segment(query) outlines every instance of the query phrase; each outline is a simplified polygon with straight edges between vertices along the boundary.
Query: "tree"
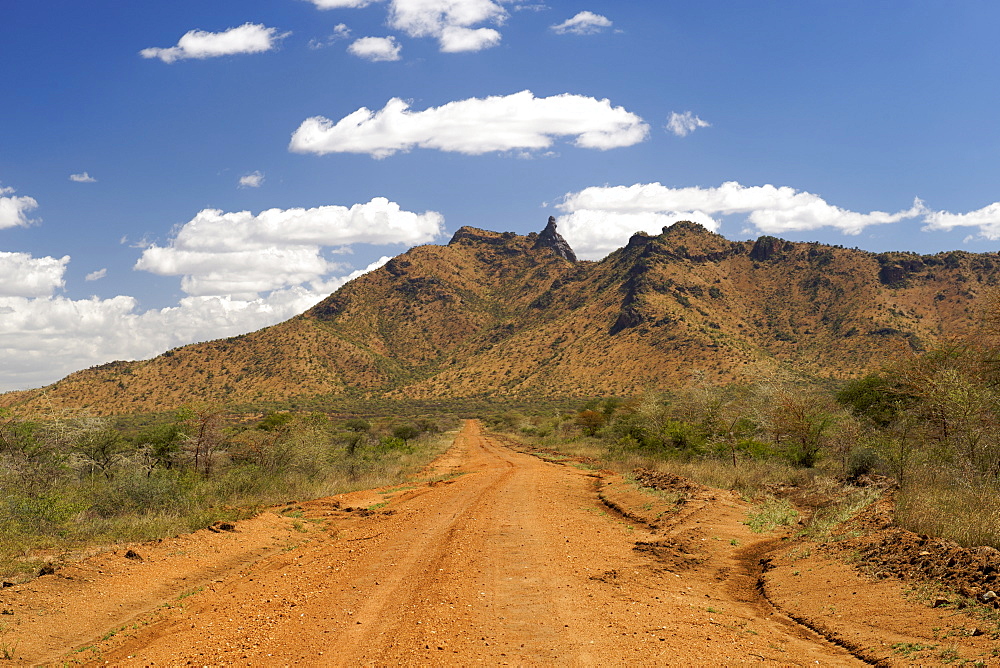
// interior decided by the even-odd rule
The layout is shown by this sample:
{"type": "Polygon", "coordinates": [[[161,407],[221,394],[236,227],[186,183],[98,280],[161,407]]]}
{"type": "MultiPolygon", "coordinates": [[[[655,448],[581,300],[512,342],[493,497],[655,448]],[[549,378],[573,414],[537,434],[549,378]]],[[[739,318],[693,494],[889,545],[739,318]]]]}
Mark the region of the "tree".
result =
{"type": "Polygon", "coordinates": [[[186,439],[184,425],[179,418],[169,423],[161,424],[146,428],[135,437],[135,443],[141,448],[145,448],[149,462],[147,472],[147,477],[151,476],[154,469],[159,466],[167,470],[171,469],[178,463],[183,445],[186,439]]]}
{"type": "Polygon", "coordinates": [[[579,412],[576,416],[575,421],[583,430],[587,436],[594,436],[599,429],[606,423],[606,414],[592,410],[586,409],[579,412]]]}
{"type": "Polygon", "coordinates": [[[794,464],[811,469],[819,461],[824,446],[833,428],[837,422],[837,417],[833,409],[823,397],[801,393],[781,392],[775,398],[771,420],[774,436],[779,445],[784,444],[786,455],[794,464]]]}
{"type": "Polygon", "coordinates": [[[129,448],[127,441],[119,431],[107,425],[100,425],[79,433],[73,448],[81,458],[85,468],[89,469],[91,474],[100,473],[107,479],[114,477],[114,470],[121,462],[129,448]]]}
{"type": "Polygon", "coordinates": [[[420,432],[416,426],[407,424],[409,425],[403,425],[396,427],[393,431],[393,437],[403,440],[404,447],[408,446],[409,441],[419,436],[420,432]]]}
{"type": "Polygon", "coordinates": [[[190,453],[194,470],[207,476],[211,474],[217,453],[224,441],[223,426],[223,412],[220,407],[208,404],[198,404],[185,407],[179,411],[179,417],[185,421],[188,426],[188,433],[186,449],[190,453]]]}
{"type": "Polygon", "coordinates": [[[366,420],[359,418],[353,418],[348,420],[344,423],[344,427],[351,431],[358,433],[371,431],[371,424],[366,420]]]}

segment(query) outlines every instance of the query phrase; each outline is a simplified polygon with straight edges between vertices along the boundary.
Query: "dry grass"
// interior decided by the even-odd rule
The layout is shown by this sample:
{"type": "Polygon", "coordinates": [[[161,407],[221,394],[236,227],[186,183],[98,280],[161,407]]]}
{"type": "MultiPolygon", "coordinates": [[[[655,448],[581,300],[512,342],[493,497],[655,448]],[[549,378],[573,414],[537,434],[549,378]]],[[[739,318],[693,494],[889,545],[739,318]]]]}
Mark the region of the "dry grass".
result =
{"type": "Polygon", "coordinates": [[[1000,549],[1000,492],[994,488],[984,487],[975,488],[920,480],[907,486],[897,497],[895,518],[898,525],[916,533],[942,537],[956,542],[965,547],[988,546],[1000,549]]]}

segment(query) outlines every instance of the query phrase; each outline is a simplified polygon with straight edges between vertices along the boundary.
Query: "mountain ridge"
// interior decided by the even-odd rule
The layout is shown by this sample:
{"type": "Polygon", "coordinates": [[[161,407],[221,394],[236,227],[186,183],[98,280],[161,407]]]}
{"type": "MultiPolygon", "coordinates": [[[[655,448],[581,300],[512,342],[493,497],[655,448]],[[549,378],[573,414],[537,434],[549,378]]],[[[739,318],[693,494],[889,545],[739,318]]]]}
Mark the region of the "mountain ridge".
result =
{"type": "Polygon", "coordinates": [[[149,360],[111,363],[80,371],[44,388],[0,395],[0,404],[29,410],[86,408],[97,414],[166,410],[194,400],[243,404],[303,397],[382,396],[401,399],[621,395],[688,384],[695,376],[709,382],[751,381],[773,378],[848,378],[872,369],[893,356],[914,354],[941,341],[972,331],[976,297],[999,282],[1000,256],[953,251],[929,255],[871,252],[767,236],[750,241],[731,241],[694,223],[680,221],[657,234],[635,233],[624,246],[598,262],[577,260],[551,219],[543,232],[521,235],[462,226],[446,245],[415,246],[381,268],[355,279],[301,315],[256,332],[177,348],[149,360]]]}

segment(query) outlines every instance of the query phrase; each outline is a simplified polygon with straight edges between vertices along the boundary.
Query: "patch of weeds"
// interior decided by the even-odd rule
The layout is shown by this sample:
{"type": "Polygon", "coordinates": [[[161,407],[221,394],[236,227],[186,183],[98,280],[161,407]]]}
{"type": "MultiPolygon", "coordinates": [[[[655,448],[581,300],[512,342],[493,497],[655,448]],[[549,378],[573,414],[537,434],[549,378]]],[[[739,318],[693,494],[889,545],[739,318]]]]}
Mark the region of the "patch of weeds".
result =
{"type": "Polygon", "coordinates": [[[720,611],[718,610],[713,607],[710,606],[706,608],[706,611],[713,614],[719,614],[720,611]]]}
{"type": "MultiPolygon", "coordinates": [[[[9,643],[5,641],[0,642],[0,659],[13,661],[14,659],[15,661],[18,642],[9,643]]],[[[10,628],[5,624],[0,624],[0,636],[6,635],[10,628]]]]}
{"type": "Polygon", "coordinates": [[[941,650],[939,657],[942,663],[950,663],[961,660],[957,647],[954,646],[941,650]]]}
{"type": "Polygon", "coordinates": [[[738,547],[740,544],[739,540],[735,538],[731,538],[733,539],[730,539],[729,543],[731,546],[738,547]]]}
{"type": "Polygon", "coordinates": [[[204,590],[204,586],[201,586],[188,591],[181,594],[176,597],[175,601],[180,601],[186,598],[201,592],[204,590]]]}
{"type": "Polygon", "coordinates": [[[797,546],[789,551],[786,555],[787,558],[793,561],[800,560],[811,556],[811,548],[804,546],[797,546]]]}
{"type": "Polygon", "coordinates": [[[798,519],[798,513],[787,499],[776,499],[772,498],[765,501],[754,509],[747,512],[747,519],[744,523],[755,533],[763,533],[779,527],[793,524],[798,519]]]}
{"type": "Polygon", "coordinates": [[[372,511],[377,510],[383,508],[388,505],[389,501],[387,500],[374,504],[366,508],[368,511],[372,511]]]}
{"type": "Polygon", "coordinates": [[[929,645],[920,643],[898,642],[891,645],[891,649],[898,654],[903,654],[908,656],[914,653],[936,649],[938,645],[929,645]]]}
{"type": "Polygon", "coordinates": [[[798,534],[821,542],[842,540],[855,536],[845,535],[831,536],[832,530],[838,525],[847,520],[879,497],[879,491],[872,489],[864,489],[850,494],[844,499],[833,504],[818,509],[808,520],[805,526],[798,534]]]}
{"type": "Polygon", "coordinates": [[[281,513],[286,517],[293,518],[301,518],[304,516],[304,512],[300,509],[296,510],[292,510],[281,513]]]}
{"type": "Polygon", "coordinates": [[[304,526],[302,522],[294,521],[292,524],[293,529],[301,533],[307,533],[308,529],[304,526]]]}
{"type": "MultiPolygon", "coordinates": [[[[957,594],[954,603],[958,609],[962,610],[980,620],[991,623],[995,625],[1000,625],[1000,611],[994,608],[990,605],[984,604],[976,599],[958,595],[957,594]]],[[[1000,629],[995,629],[992,633],[995,639],[1000,633],[1000,629]]]]}
{"type": "Polygon", "coordinates": [[[16,659],[17,642],[12,644],[4,643],[0,643],[0,659],[12,661],[16,659]]]}

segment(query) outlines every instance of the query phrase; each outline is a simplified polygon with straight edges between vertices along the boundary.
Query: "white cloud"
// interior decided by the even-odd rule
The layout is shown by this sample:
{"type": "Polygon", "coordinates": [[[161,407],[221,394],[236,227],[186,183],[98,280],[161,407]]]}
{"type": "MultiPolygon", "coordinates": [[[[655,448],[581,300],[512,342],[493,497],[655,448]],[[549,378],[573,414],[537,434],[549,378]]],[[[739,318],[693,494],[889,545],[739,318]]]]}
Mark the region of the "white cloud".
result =
{"type": "Polygon", "coordinates": [[[454,53],[470,51],[478,51],[498,45],[502,39],[502,35],[496,29],[484,28],[472,29],[459,26],[446,26],[439,36],[441,51],[447,53],[454,53]]]}
{"type": "Polygon", "coordinates": [[[476,51],[498,45],[501,37],[498,31],[486,28],[474,28],[477,24],[490,23],[502,25],[508,15],[501,5],[491,0],[391,0],[389,11],[389,26],[413,37],[429,37],[438,39],[443,52],[476,51]]]}
{"type": "Polygon", "coordinates": [[[417,147],[472,154],[519,149],[543,149],[551,146],[556,136],[576,136],[574,144],[583,148],[608,149],[632,145],[643,141],[648,133],[648,126],[640,117],[620,107],[612,107],[610,101],[568,94],[537,99],[529,90],[510,95],[467,99],[415,112],[409,110],[409,104],[398,98],[390,99],[382,110],[375,112],[363,107],[335,123],[324,117],[313,117],[305,120],[293,134],[289,149],[294,152],[324,154],[339,152],[368,153],[377,159],[417,147]]]}
{"type": "Polygon", "coordinates": [[[279,41],[290,33],[279,34],[276,28],[269,28],[261,24],[248,23],[218,33],[214,33],[198,30],[191,30],[180,38],[177,45],[169,48],[147,48],[139,52],[143,58],[158,58],[167,64],[184,59],[200,59],[237,54],[266,52],[276,48],[279,41]]]}
{"type": "Polygon", "coordinates": [[[264,174],[258,170],[240,177],[238,181],[238,188],[259,188],[263,183],[265,179],[264,174]]]}
{"type": "Polygon", "coordinates": [[[709,123],[696,116],[690,110],[683,113],[672,112],[665,127],[669,131],[677,136],[682,137],[687,136],[699,128],[711,127],[709,123]]]}
{"type": "Polygon", "coordinates": [[[550,26],[551,29],[558,34],[588,35],[598,33],[612,26],[613,22],[606,17],[589,11],[582,11],[571,18],[559,24],[550,26]]]}
{"type": "Polygon", "coordinates": [[[86,171],[78,174],[72,174],[68,177],[71,181],[79,183],[93,183],[97,182],[97,178],[91,177],[86,171]]]}
{"type": "Polygon", "coordinates": [[[85,277],[85,281],[94,281],[99,280],[107,276],[107,268],[103,268],[89,273],[85,277]]]}
{"type": "Polygon", "coordinates": [[[5,369],[0,379],[0,392],[41,386],[55,381],[76,370],[118,359],[145,359],[181,345],[245,333],[281,322],[310,308],[348,281],[383,265],[390,259],[384,256],[367,267],[346,276],[328,278],[313,284],[312,288],[297,286],[273,292],[263,298],[240,300],[225,296],[186,297],[176,306],[137,313],[138,302],[133,297],[119,296],[109,299],[72,300],[62,297],[25,298],[0,296],[0,368],[5,369]]]}
{"type": "Polygon", "coordinates": [[[58,288],[62,288],[65,283],[63,278],[70,256],[60,258],[46,257],[36,258],[26,253],[0,251],[0,275],[3,279],[0,283],[0,296],[17,297],[41,297],[50,296],[58,288]]]}
{"type": "Polygon", "coordinates": [[[15,190],[9,187],[0,187],[0,229],[15,227],[26,227],[37,221],[28,218],[26,214],[39,206],[34,198],[26,196],[11,196],[15,190]]]}
{"type": "MultiPolygon", "coordinates": [[[[509,16],[502,4],[511,0],[388,0],[388,26],[411,37],[428,37],[438,40],[442,52],[478,51],[498,45],[503,37],[497,30],[480,26],[486,22],[501,26],[509,16]]],[[[365,7],[380,0],[308,0],[321,9],[365,7]]],[[[532,8],[516,4],[515,9],[532,8]]]]}
{"type": "Polygon", "coordinates": [[[313,49],[320,49],[330,46],[338,41],[350,38],[352,30],[346,24],[340,23],[335,26],[332,34],[327,38],[323,40],[311,39],[308,44],[308,48],[313,49]]]}
{"type": "Polygon", "coordinates": [[[373,62],[396,61],[401,59],[400,53],[402,48],[396,41],[393,36],[387,37],[363,37],[356,40],[348,47],[348,52],[356,56],[373,62]]]}
{"type": "Polygon", "coordinates": [[[657,234],[662,227],[683,219],[695,221],[714,231],[720,226],[714,216],[746,214],[748,222],[760,232],[777,234],[831,227],[847,234],[857,234],[870,225],[893,223],[922,216],[927,211],[918,199],[909,209],[890,214],[885,212],[858,213],[830,205],[819,196],[787,187],[763,186],[744,186],[735,182],[727,182],[716,188],[669,188],[658,183],[608,187],[591,187],[565,196],[556,207],[567,214],[559,218],[560,231],[582,259],[598,259],[624,244],[635,231],[657,234]]]}
{"type": "Polygon", "coordinates": [[[962,214],[956,214],[944,211],[928,211],[924,218],[925,225],[924,229],[928,231],[943,230],[950,230],[956,227],[979,227],[979,236],[989,240],[1000,240],[1000,202],[995,202],[977,210],[962,214]]]}
{"type": "Polygon", "coordinates": [[[241,299],[255,299],[259,293],[325,280],[325,276],[341,266],[323,258],[323,248],[347,246],[360,243],[413,245],[432,241],[441,231],[443,219],[437,212],[414,213],[401,210],[399,205],[384,198],[374,198],[370,202],[349,207],[329,206],[306,209],[270,209],[255,215],[247,211],[230,213],[209,209],[202,211],[180,228],[167,247],[151,246],[145,249],[134,268],[161,275],[182,276],[182,289],[191,296],[227,295],[241,299]]]}

